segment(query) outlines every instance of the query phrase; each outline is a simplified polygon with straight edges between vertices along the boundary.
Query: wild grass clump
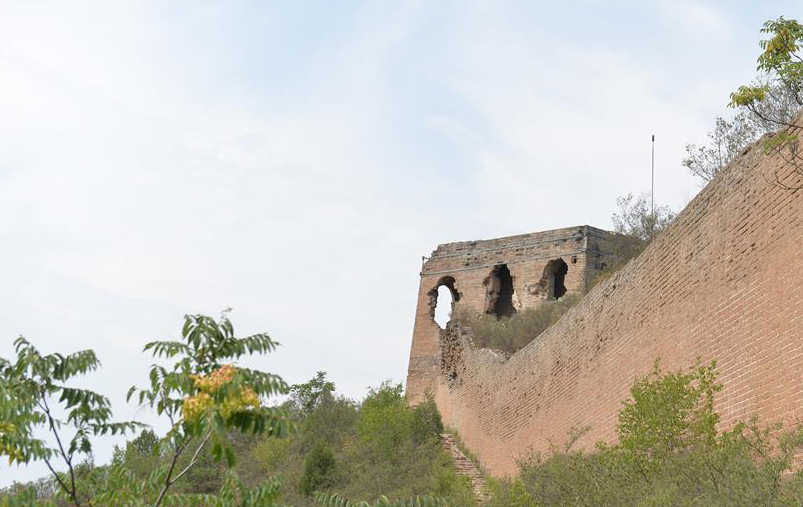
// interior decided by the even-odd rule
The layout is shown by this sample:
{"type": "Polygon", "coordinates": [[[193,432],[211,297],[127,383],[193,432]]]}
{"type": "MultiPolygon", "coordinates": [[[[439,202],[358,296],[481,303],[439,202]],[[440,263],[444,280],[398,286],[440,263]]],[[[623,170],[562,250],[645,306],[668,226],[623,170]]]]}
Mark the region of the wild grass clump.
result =
{"type": "Polygon", "coordinates": [[[473,317],[463,317],[461,324],[465,324],[473,328],[474,345],[478,347],[496,349],[511,353],[518,351],[529,343],[558,320],[570,308],[582,299],[582,294],[572,293],[567,293],[563,298],[553,301],[545,301],[536,308],[527,308],[510,317],[498,318],[489,314],[473,317]]]}
{"type": "Polygon", "coordinates": [[[605,246],[607,265],[603,270],[594,272],[587,281],[585,292],[571,292],[564,295],[560,300],[544,301],[534,308],[525,308],[512,316],[498,318],[492,314],[476,315],[458,311],[455,317],[459,324],[472,329],[474,346],[499,350],[512,354],[523,348],[560,319],[568,310],[579,302],[595,286],[613,275],[644,250],[650,241],[635,236],[618,233],[610,236],[605,246]]]}

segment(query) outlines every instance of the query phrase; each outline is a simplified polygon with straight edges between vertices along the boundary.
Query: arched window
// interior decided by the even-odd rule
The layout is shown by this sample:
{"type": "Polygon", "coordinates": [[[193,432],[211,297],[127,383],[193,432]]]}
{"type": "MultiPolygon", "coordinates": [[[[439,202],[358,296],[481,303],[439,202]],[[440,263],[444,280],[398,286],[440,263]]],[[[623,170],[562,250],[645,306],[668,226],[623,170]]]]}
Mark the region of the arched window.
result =
{"type": "Polygon", "coordinates": [[[509,270],[506,264],[502,264],[494,267],[491,273],[485,282],[487,289],[487,300],[486,313],[492,314],[498,318],[511,316],[516,313],[513,303],[513,296],[514,292],[513,279],[509,270]]]}
{"type": "Polygon", "coordinates": [[[449,275],[441,278],[434,288],[428,292],[430,298],[431,314],[432,318],[441,328],[445,328],[447,323],[451,320],[455,310],[455,305],[460,297],[455,285],[455,279],[449,275]]]}
{"type": "Polygon", "coordinates": [[[553,300],[560,299],[567,291],[565,284],[565,277],[568,271],[568,266],[564,260],[559,258],[548,262],[543,274],[541,283],[545,289],[546,299],[553,300]]]}

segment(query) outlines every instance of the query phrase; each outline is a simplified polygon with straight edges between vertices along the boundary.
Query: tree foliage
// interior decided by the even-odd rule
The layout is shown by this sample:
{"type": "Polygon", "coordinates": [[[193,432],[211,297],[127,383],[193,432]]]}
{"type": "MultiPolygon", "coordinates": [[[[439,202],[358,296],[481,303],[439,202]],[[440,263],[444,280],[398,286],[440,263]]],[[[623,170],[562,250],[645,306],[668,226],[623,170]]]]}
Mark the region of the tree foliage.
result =
{"type": "Polygon", "coordinates": [[[306,458],[304,465],[304,471],[299,484],[299,492],[308,496],[319,490],[325,490],[332,486],[336,480],[336,464],[334,455],[331,449],[324,442],[319,442],[312,450],[306,458]]]}
{"type": "Polygon", "coordinates": [[[612,216],[615,232],[648,243],[667,227],[676,216],[667,206],[658,206],[653,209],[648,192],[638,195],[629,192],[627,195],[618,197],[616,203],[618,209],[612,216]]]}
{"type": "MultiPolygon", "coordinates": [[[[784,129],[792,126],[803,105],[803,59],[800,51],[803,44],[803,25],[794,20],[787,20],[782,16],[775,20],[768,20],[760,31],[768,37],[760,41],[761,53],[758,58],[757,70],[761,73],[751,84],[741,86],[730,95],[729,107],[734,108],[738,111],[731,119],[717,118],[714,130],[708,134],[709,144],[701,146],[692,143],[686,146],[687,155],[683,162],[690,172],[705,182],[712,180],[720,170],[761,136],[765,136],[764,147],[766,153],[775,150],[791,165],[798,174],[803,174],[803,158],[798,152],[797,136],[787,133],[784,129]]],[[[774,183],[786,189],[798,188],[780,180],[777,172],[774,183]]]]}
{"type": "MultiPolygon", "coordinates": [[[[414,408],[407,405],[400,385],[387,383],[371,390],[360,403],[335,394],[334,384],[320,371],[312,380],[290,387],[291,398],[275,409],[287,414],[298,431],[245,433],[235,427],[227,428],[225,436],[237,459],[230,467],[223,454],[216,457],[211,445],[202,445],[206,433],[196,434],[185,447],[187,451],[177,457],[170,433],[161,439],[148,428],[115,450],[111,464],[101,466],[85,460],[75,466],[77,496],[88,505],[151,506],[161,497],[161,505],[267,506],[280,505],[310,506],[317,504],[315,492],[326,491],[326,497],[346,505],[415,505],[440,505],[470,506],[476,503],[469,482],[456,473],[454,463],[439,441],[444,424],[431,397],[414,408]]],[[[0,505],[67,505],[63,495],[54,494],[52,478],[0,491],[0,505]]],[[[219,404],[208,407],[207,418],[213,414],[219,404]]],[[[203,381],[198,392],[208,387],[203,381]]],[[[204,379],[219,379],[208,374],[204,379]]]]}
{"type": "Polygon", "coordinates": [[[302,417],[306,417],[313,413],[320,404],[330,400],[335,389],[334,383],[326,380],[326,372],[318,371],[313,379],[303,384],[295,384],[289,389],[293,403],[296,409],[302,417]]]}
{"type": "Polygon", "coordinates": [[[55,354],[44,356],[22,337],[16,341],[16,361],[0,360],[0,430],[0,451],[13,463],[44,459],[60,488],[60,499],[76,505],[113,505],[130,506],[191,504],[196,505],[269,505],[263,502],[274,497],[277,486],[269,479],[246,493],[239,478],[227,472],[220,475],[223,479],[217,495],[170,492],[180,479],[193,472],[209,443],[211,459],[235,465],[232,432],[256,435],[281,436],[287,432],[290,422],[284,410],[264,404],[270,396],[287,392],[287,384],[276,375],[236,366],[234,362],[243,356],[273,351],[277,345],[266,333],[237,339],[230,321],[224,314],[219,321],[202,315],[186,316],[180,340],[150,342],[143,348],[159,360],[173,363],[167,367],[157,364],[150,366],[148,388],[131,388],[128,394],[168,419],[171,428],[162,440],[148,430],[116,452],[111,466],[96,466],[91,462],[75,463],[79,455],[91,456],[92,437],[134,430],[142,425],[132,422],[112,423],[111,405],[106,397],[92,391],[67,386],[66,381],[97,369],[100,364],[93,351],[84,351],[66,356],[55,354]],[[36,426],[48,427],[57,445],[53,446],[32,436],[36,426]],[[59,420],[50,408],[55,398],[67,416],[59,420]],[[53,460],[59,458],[67,468],[67,473],[57,472],[53,460]],[[62,438],[61,429],[72,428],[70,439],[62,438]]]}
{"type": "Polygon", "coordinates": [[[80,489],[76,481],[76,466],[81,456],[90,456],[92,451],[92,437],[109,434],[113,435],[135,430],[140,424],[133,422],[113,422],[110,402],[106,397],[92,390],[70,387],[66,383],[76,377],[96,370],[101,364],[92,350],[85,350],[64,356],[59,353],[44,355],[22,336],[14,341],[16,357],[14,362],[0,358],[0,456],[7,458],[9,464],[24,464],[37,460],[44,460],[64,494],[76,505],[81,505],[80,489]],[[33,436],[36,428],[45,428],[56,444],[33,436]],[[69,471],[65,475],[56,472],[60,460],[69,471]]]}
{"type": "MultiPolygon", "coordinates": [[[[406,401],[400,384],[385,383],[370,390],[360,403],[333,394],[320,398],[314,409],[306,415],[297,400],[290,400],[288,404],[299,419],[300,432],[281,438],[264,438],[253,449],[253,462],[261,466],[266,474],[279,474],[285,483],[283,500],[290,505],[302,506],[315,505],[315,498],[306,496],[308,491],[316,489],[352,502],[373,502],[384,496],[394,501],[409,500],[419,496],[445,497],[451,505],[474,505],[473,494],[467,481],[456,473],[452,459],[444,449],[440,441],[443,424],[433,400],[428,399],[411,409],[406,401]]],[[[321,374],[312,379],[313,384],[320,385],[321,374]]]]}

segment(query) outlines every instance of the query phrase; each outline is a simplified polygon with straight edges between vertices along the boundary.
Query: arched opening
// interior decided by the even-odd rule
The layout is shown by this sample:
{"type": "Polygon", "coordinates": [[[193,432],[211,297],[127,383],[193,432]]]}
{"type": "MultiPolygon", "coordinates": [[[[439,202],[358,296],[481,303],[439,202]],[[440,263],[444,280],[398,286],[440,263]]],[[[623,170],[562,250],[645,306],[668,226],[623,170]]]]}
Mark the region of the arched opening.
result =
{"type": "Polygon", "coordinates": [[[430,299],[431,315],[433,319],[439,327],[444,328],[451,319],[454,314],[456,301],[457,302],[460,296],[455,286],[455,279],[449,275],[441,279],[432,290],[428,292],[430,299]]]}
{"type": "Polygon", "coordinates": [[[509,270],[506,264],[502,264],[494,267],[490,275],[486,280],[487,292],[487,302],[486,313],[492,314],[498,318],[511,316],[516,313],[515,307],[513,304],[513,296],[514,292],[513,279],[509,270]]]}
{"type": "Polygon", "coordinates": [[[556,300],[564,296],[567,291],[565,284],[565,277],[568,271],[568,266],[564,260],[559,258],[549,261],[545,267],[542,279],[542,283],[545,288],[545,294],[547,299],[556,300]]]}
{"type": "Polygon", "coordinates": [[[436,300],[434,320],[441,328],[445,328],[447,323],[451,320],[454,301],[450,289],[443,285],[438,287],[436,300]]]}

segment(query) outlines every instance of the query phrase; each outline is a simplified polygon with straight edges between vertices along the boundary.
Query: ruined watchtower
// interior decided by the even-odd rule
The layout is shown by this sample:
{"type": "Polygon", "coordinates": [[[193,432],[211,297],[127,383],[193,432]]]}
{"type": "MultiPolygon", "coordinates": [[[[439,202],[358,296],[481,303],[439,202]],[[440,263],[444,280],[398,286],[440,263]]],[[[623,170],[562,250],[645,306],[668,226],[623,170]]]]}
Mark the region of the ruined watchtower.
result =
{"type": "Polygon", "coordinates": [[[451,294],[452,313],[465,312],[475,314],[486,313],[502,317],[509,316],[524,308],[537,306],[545,301],[560,299],[568,293],[585,291],[589,279],[610,263],[608,246],[613,233],[586,225],[494,239],[440,244],[424,264],[422,269],[407,380],[407,395],[411,403],[419,402],[428,388],[434,388],[437,380],[440,353],[439,334],[441,329],[434,319],[439,287],[446,286],[451,294]]]}

